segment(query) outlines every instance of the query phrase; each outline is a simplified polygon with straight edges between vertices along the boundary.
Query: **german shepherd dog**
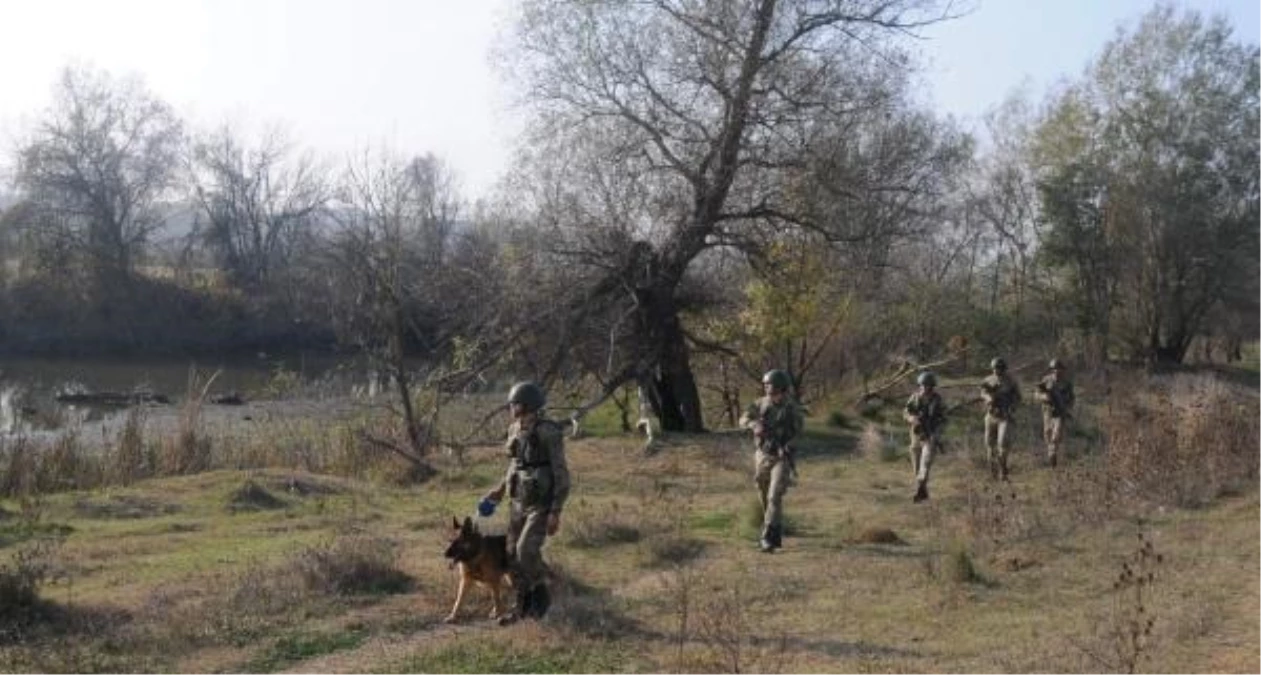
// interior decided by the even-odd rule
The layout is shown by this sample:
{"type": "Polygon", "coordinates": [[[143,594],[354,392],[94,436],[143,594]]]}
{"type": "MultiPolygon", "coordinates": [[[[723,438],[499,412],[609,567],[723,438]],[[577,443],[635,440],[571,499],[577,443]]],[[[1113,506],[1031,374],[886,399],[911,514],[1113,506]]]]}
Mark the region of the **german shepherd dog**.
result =
{"type": "Polygon", "coordinates": [[[444,554],[452,567],[458,566],[460,574],[459,585],[454,605],[451,611],[443,620],[448,623],[455,622],[469,586],[474,582],[490,587],[492,596],[492,608],[489,616],[493,619],[502,615],[501,592],[505,583],[511,585],[511,578],[506,535],[481,535],[470,518],[466,517],[462,523],[453,516],[450,543],[444,554]]]}

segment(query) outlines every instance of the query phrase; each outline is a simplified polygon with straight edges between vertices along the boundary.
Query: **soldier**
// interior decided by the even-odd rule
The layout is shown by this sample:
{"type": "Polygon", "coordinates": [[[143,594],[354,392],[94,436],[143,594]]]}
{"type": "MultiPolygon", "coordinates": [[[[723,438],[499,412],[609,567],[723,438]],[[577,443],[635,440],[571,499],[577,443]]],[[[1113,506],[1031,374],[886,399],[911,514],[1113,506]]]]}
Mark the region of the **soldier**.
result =
{"type": "Polygon", "coordinates": [[[982,398],[986,404],[985,427],[985,440],[987,451],[987,458],[992,477],[996,479],[1008,480],[1008,454],[1011,439],[1013,414],[1016,407],[1022,400],[1018,385],[1008,373],[1005,361],[1001,358],[994,358],[990,364],[992,372],[981,384],[982,398]]]}
{"type": "Polygon", "coordinates": [[[550,594],[546,582],[546,568],[541,551],[546,536],[554,535],[559,529],[562,510],[570,490],[570,477],[565,456],[562,426],[541,416],[546,396],[539,386],[531,382],[521,382],[512,387],[507,399],[514,419],[509,428],[506,450],[510,460],[506,476],[500,484],[485,495],[484,499],[496,504],[507,494],[512,501],[507,540],[508,551],[512,564],[513,585],[517,592],[517,609],[499,620],[502,625],[523,617],[542,618],[550,605],[550,594]]]}
{"type": "Polygon", "coordinates": [[[790,483],[793,466],[789,441],[802,431],[804,422],[803,409],[787,394],[792,382],[790,376],[782,370],[769,370],[762,378],[764,395],[750,405],[740,421],[741,427],[752,430],[756,446],[755,459],[755,478],[763,511],[763,529],[759,544],[761,551],[770,553],[782,546],[782,498],[790,483]]]}
{"type": "Polygon", "coordinates": [[[1066,420],[1070,418],[1075,399],[1073,385],[1067,378],[1064,364],[1058,359],[1052,359],[1049,364],[1050,371],[1037,385],[1038,393],[1037,397],[1041,401],[1043,410],[1043,434],[1047,447],[1047,456],[1050,466],[1055,467],[1057,463],[1058,449],[1062,439],[1066,420]]]}
{"type": "Polygon", "coordinates": [[[912,501],[918,503],[929,498],[927,486],[931,464],[935,453],[939,451],[941,433],[945,423],[945,406],[941,396],[934,390],[937,383],[935,375],[930,371],[922,371],[918,377],[919,390],[910,397],[904,409],[904,418],[910,426],[911,436],[910,453],[917,487],[912,501]]]}

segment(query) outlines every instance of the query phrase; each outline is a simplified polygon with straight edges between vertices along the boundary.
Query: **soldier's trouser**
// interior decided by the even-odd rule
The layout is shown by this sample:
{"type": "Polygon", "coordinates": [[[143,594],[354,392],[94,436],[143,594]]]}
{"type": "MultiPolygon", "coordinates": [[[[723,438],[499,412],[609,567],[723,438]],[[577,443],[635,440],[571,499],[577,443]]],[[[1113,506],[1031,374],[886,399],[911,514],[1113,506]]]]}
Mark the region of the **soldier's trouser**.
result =
{"type": "Polygon", "coordinates": [[[526,508],[514,500],[512,504],[507,537],[508,553],[513,562],[513,579],[518,591],[529,590],[545,581],[547,569],[542,556],[542,549],[546,536],[547,510],[538,508],[526,508]]]}
{"type": "Polygon", "coordinates": [[[911,440],[910,453],[915,479],[924,483],[928,481],[931,465],[937,450],[937,437],[918,437],[913,435],[911,440]]]}
{"type": "Polygon", "coordinates": [[[1043,413],[1043,434],[1047,447],[1047,455],[1049,459],[1055,458],[1058,453],[1059,446],[1062,440],[1064,422],[1064,418],[1054,416],[1048,411],[1043,413]]]}
{"type": "Polygon", "coordinates": [[[1007,465],[1007,457],[1010,446],[1010,436],[1011,424],[1010,420],[997,417],[987,412],[984,420],[985,428],[985,442],[987,450],[987,459],[991,467],[995,467],[995,462],[1004,469],[1007,465]]]}
{"type": "Polygon", "coordinates": [[[788,486],[788,468],[778,455],[765,452],[759,448],[755,455],[755,478],[763,511],[763,529],[770,527],[780,528],[782,519],[782,500],[788,486]]]}

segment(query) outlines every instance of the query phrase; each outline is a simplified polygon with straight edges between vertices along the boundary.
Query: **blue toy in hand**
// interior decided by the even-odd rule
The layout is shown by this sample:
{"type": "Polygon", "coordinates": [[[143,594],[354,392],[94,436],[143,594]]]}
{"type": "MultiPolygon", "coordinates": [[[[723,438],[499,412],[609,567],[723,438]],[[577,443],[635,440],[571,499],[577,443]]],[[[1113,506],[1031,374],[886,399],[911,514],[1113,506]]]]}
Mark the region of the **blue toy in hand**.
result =
{"type": "Polygon", "coordinates": [[[497,503],[484,496],[478,503],[477,510],[481,517],[490,517],[496,509],[497,503]]]}

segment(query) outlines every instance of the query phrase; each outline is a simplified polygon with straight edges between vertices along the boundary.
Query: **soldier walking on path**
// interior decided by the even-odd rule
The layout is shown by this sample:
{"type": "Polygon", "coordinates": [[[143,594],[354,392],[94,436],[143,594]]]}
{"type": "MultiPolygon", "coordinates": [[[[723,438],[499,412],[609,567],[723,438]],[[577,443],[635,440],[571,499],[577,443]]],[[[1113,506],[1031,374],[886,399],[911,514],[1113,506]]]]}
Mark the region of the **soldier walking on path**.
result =
{"type": "Polygon", "coordinates": [[[762,381],[765,395],[752,403],[741,418],[740,427],[752,430],[756,446],[755,459],[755,479],[763,511],[763,528],[759,544],[761,551],[769,553],[782,547],[783,524],[782,519],[782,499],[790,483],[793,467],[792,451],[788,443],[802,431],[804,424],[803,408],[787,393],[791,386],[791,377],[783,370],[771,370],[764,374],[762,381]]]}
{"type": "Polygon", "coordinates": [[[985,425],[985,442],[987,450],[987,461],[993,478],[997,479],[1008,480],[1008,457],[1011,441],[1014,410],[1022,400],[1018,385],[1008,372],[1006,362],[1001,358],[995,358],[990,362],[992,374],[981,383],[982,397],[986,404],[985,425]]]}
{"type": "Polygon", "coordinates": [[[1043,416],[1043,435],[1047,450],[1047,458],[1050,466],[1056,467],[1058,459],[1058,452],[1068,420],[1071,416],[1075,400],[1073,385],[1067,378],[1065,365],[1058,359],[1052,359],[1049,364],[1050,372],[1037,384],[1038,398],[1042,402],[1043,416]]]}
{"type": "Polygon", "coordinates": [[[910,426],[911,440],[910,452],[916,485],[913,501],[918,503],[929,498],[927,485],[932,462],[940,447],[940,435],[946,422],[944,401],[935,390],[937,383],[936,376],[929,370],[920,373],[917,379],[919,390],[911,395],[904,408],[904,418],[910,426]]]}
{"type": "Polygon", "coordinates": [[[531,382],[521,382],[512,387],[508,399],[514,420],[509,427],[506,450],[510,460],[506,476],[500,484],[485,495],[484,499],[496,504],[507,494],[511,501],[507,546],[512,565],[513,585],[517,592],[516,610],[499,620],[502,625],[521,618],[542,618],[550,605],[550,593],[546,582],[547,568],[541,555],[546,536],[555,535],[559,529],[562,509],[570,491],[570,477],[565,456],[562,426],[541,416],[546,396],[539,386],[531,382]]]}

